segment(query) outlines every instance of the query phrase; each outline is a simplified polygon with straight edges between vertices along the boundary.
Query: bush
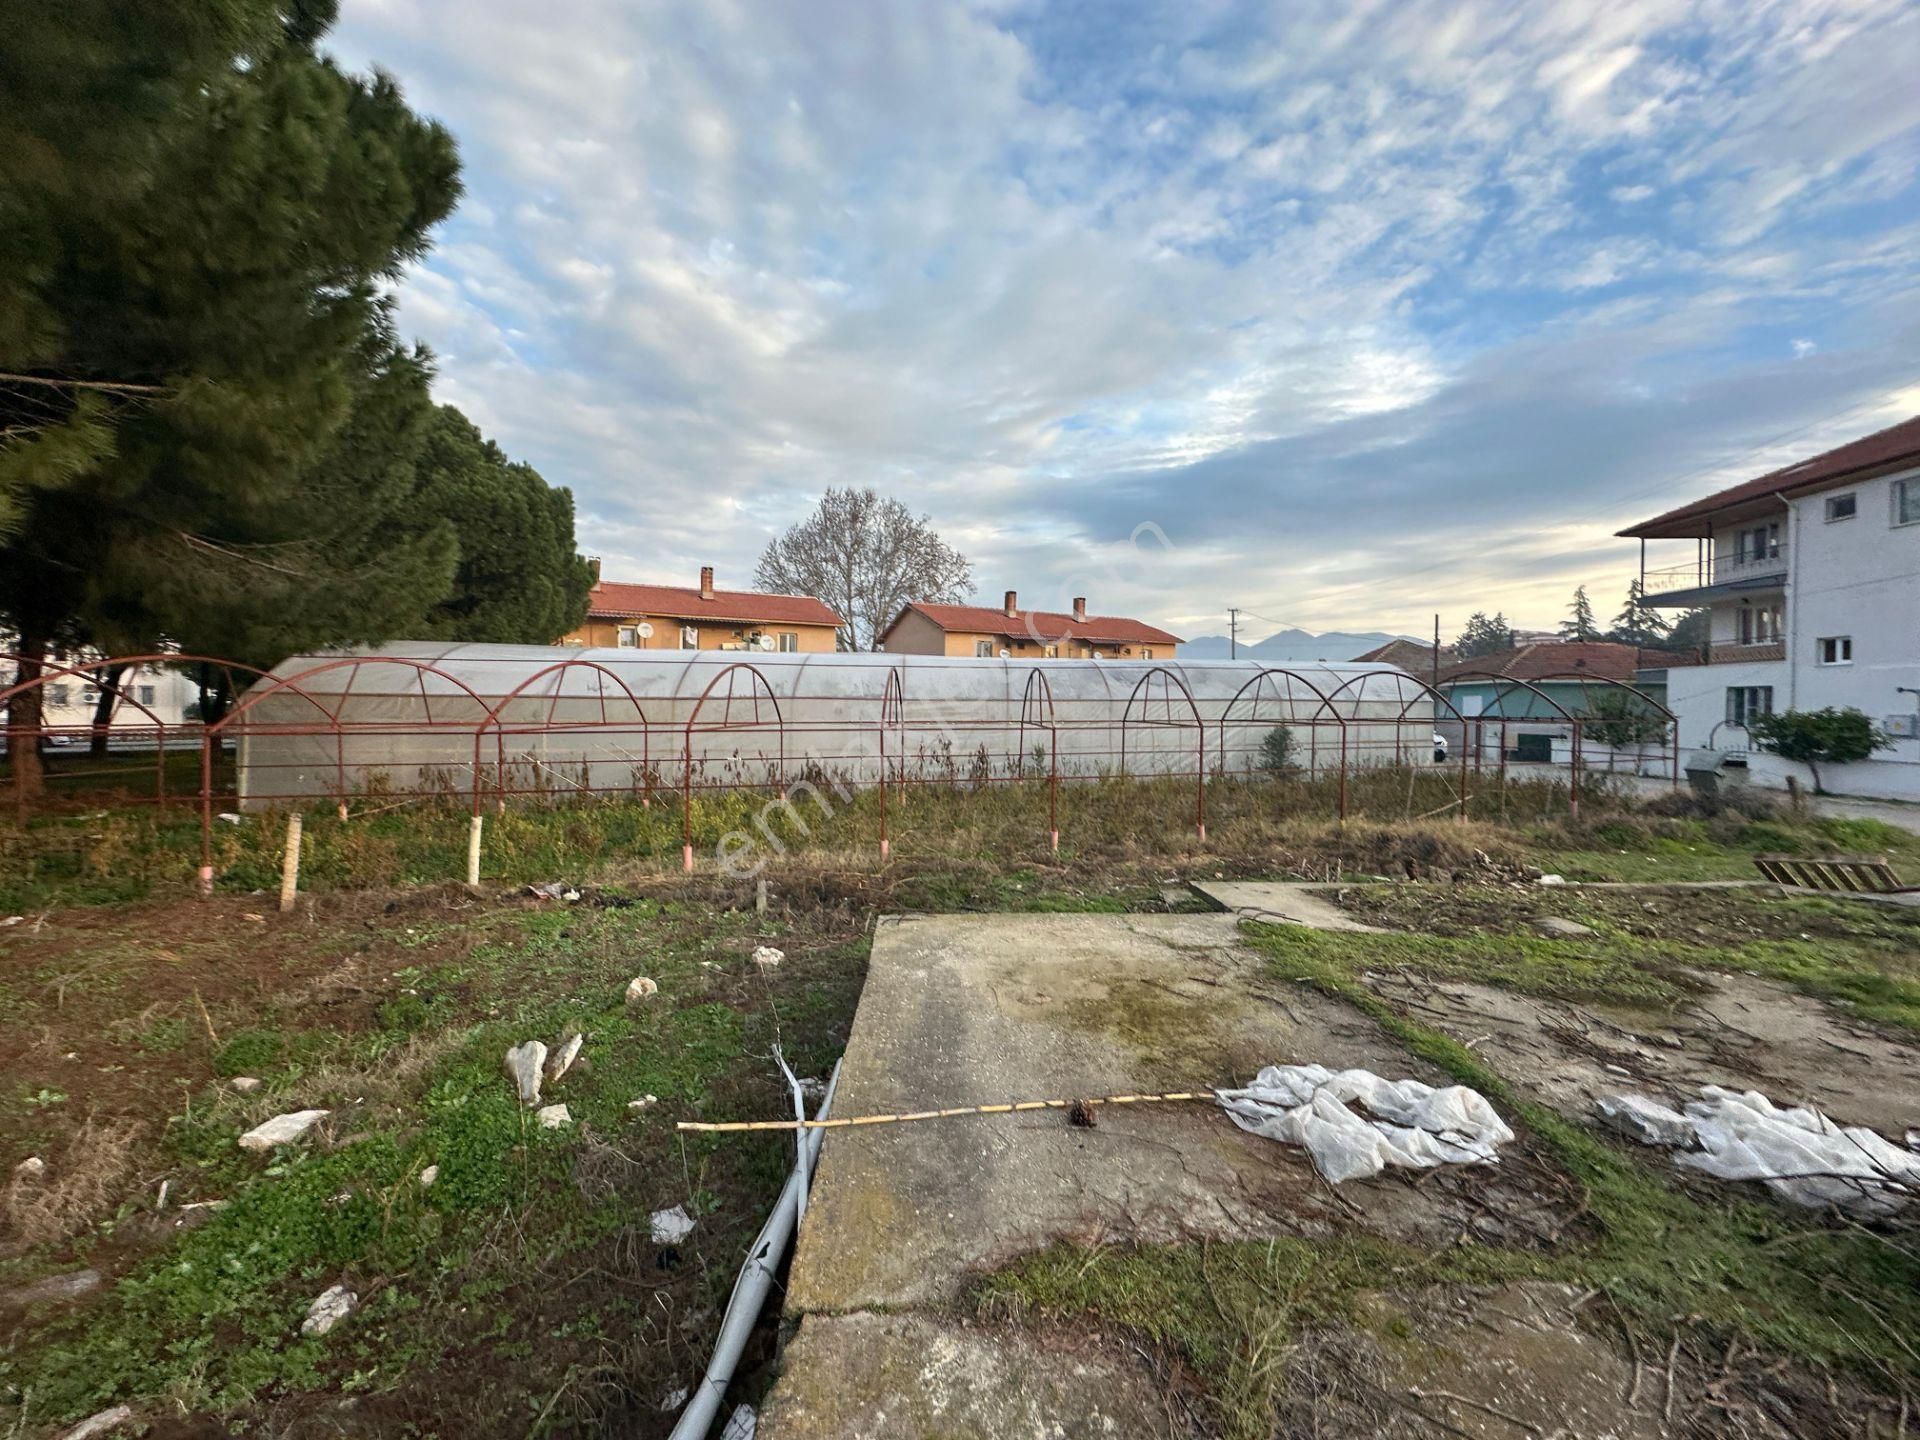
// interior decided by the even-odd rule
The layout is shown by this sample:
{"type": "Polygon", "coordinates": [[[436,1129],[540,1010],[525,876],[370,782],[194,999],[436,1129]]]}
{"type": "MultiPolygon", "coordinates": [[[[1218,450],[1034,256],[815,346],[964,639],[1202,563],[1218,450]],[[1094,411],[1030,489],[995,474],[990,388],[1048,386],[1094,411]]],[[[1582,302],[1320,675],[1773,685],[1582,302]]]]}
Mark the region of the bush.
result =
{"type": "Polygon", "coordinates": [[[1843,764],[1867,760],[1876,750],[1892,748],[1892,740],[1859,709],[1827,707],[1817,711],[1788,711],[1754,717],[1748,727],[1750,738],[1762,750],[1809,766],[1816,794],[1825,794],[1818,767],[1822,763],[1843,764]]]}
{"type": "Polygon", "coordinates": [[[1259,769],[1272,774],[1286,774],[1295,772],[1298,768],[1295,758],[1295,741],[1290,729],[1285,726],[1277,726],[1266,734],[1262,741],[1259,764],[1259,769]]]}

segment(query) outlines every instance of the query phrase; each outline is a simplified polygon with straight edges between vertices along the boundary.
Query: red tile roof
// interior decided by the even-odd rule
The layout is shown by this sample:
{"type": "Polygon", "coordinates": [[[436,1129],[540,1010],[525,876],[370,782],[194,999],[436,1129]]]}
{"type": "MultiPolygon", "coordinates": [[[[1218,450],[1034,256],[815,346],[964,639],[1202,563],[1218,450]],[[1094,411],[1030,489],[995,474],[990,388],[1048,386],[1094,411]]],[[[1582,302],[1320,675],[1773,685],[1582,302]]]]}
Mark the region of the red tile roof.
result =
{"type": "Polygon", "coordinates": [[[1632,683],[1643,652],[1638,647],[1611,642],[1566,642],[1528,644],[1519,648],[1466,659],[1442,667],[1440,678],[1442,683],[1466,673],[1489,673],[1517,679],[1536,680],[1563,674],[1590,675],[1596,678],[1632,683]]]}
{"type": "Polygon", "coordinates": [[[1703,535],[1705,529],[1699,522],[1712,513],[1738,505],[1755,502],[1782,492],[1793,494],[1813,493],[1870,478],[1872,474],[1920,464],[1920,417],[1916,417],[1824,453],[1723,490],[1618,532],[1623,537],[1666,538],[1703,535]]]}
{"type": "Polygon", "coordinates": [[[845,622],[818,598],[755,592],[714,591],[712,599],[703,599],[697,587],[601,582],[590,590],[588,615],[589,619],[621,619],[648,616],[697,621],[787,623],[838,627],[845,622]]]}
{"type": "MultiPolygon", "coordinates": [[[[1351,663],[1386,664],[1423,676],[1432,669],[1433,653],[1430,646],[1403,639],[1395,639],[1352,659],[1351,663]]],[[[1451,662],[1454,656],[1451,647],[1442,646],[1440,660],[1443,666],[1451,662]]]]}
{"type": "Polygon", "coordinates": [[[901,611],[880,638],[891,632],[908,611],[917,611],[945,631],[989,634],[1051,643],[1068,639],[1105,644],[1180,644],[1180,637],[1132,618],[1090,615],[1078,621],[1071,613],[1019,610],[1010,618],[1001,608],[912,602],[901,611]]]}

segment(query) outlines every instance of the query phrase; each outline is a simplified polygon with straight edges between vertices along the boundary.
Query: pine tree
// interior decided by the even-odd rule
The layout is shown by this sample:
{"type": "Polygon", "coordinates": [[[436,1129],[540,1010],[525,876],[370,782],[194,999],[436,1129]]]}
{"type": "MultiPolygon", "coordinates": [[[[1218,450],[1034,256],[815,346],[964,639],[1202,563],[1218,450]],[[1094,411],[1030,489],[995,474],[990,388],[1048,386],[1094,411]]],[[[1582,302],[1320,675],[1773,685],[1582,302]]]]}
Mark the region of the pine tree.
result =
{"type": "Polygon", "coordinates": [[[1482,612],[1475,611],[1471,616],[1452,647],[1457,658],[1464,659],[1478,658],[1516,648],[1516,637],[1502,612],[1498,612],[1490,619],[1482,612]]]}
{"type": "Polygon", "coordinates": [[[1601,638],[1585,586],[1576,587],[1570,607],[1569,618],[1560,623],[1559,632],[1563,640],[1583,642],[1595,641],[1601,638]]]}
{"type": "Polygon", "coordinates": [[[1661,648],[1666,642],[1672,628],[1658,611],[1646,607],[1641,603],[1644,591],[1639,577],[1630,580],[1626,598],[1621,612],[1614,618],[1608,638],[1616,642],[1643,648],[1661,648]]]}

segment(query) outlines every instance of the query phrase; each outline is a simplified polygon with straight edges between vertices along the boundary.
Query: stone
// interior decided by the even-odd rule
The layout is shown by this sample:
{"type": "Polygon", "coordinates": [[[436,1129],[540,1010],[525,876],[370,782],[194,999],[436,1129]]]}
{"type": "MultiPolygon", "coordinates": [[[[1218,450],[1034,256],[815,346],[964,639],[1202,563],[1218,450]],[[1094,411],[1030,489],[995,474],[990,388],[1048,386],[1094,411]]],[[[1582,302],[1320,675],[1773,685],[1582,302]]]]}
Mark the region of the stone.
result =
{"type": "Polygon", "coordinates": [[[99,1288],[103,1279],[97,1270],[84,1269],[44,1278],[15,1288],[0,1291],[0,1309],[23,1308],[31,1305],[76,1299],[99,1288]]]}
{"type": "Polygon", "coordinates": [[[675,1413],[685,1406],[691,1392],[686,1386],[676,1384],[664,1392],[656,1408],[662,1413],[675,1413]]]}
{"type": "Polygon", "coordinates": [[[636,976],[630,981],[625,993],[625,1004],[636,1005],[658,994],[658,983],[646,976],[636,976]]]}
{"type": "Polygon", "coordinates": [[[235,1076],[229,1082],[230,1088],[242,1094],[249,1094],[259,1090],[262,1084],[261,1078],[248,1076],[235,1076]]]}
{"type": "Polygon", "coordinates": [[[302,1335],[313,1337],[323,1336],[358,1308],[358,1296],[345,1285],[337,1284],[322,1292],[312,1303],[300,1328],[302,1335]]]}
{"type": "Polygon", "coordinates": [[[752,953],[753,962],[765,968],[778,967],[786,958],[784,950],[769,946],[758,946],[752,953]]]}
{"type": "Polygon", "coordinates": [[[1592,928],[1584,924],[1557,916],[1540,916],[1531,919],[1530,924],[1540,933],[1552,938],[1569,938],[1590,937],[1597,934],[1592,928]]]}
{"type": "Polygon", "coordinates": [[[423,1189],[430,1188],[436,1183],[440,1167],[436,1164],[428,1166],[419,1173],[418,1182],[423,1189]]]}
{"type": "Polygon", "coordinates": [[[574,1033],[564,1040],[549,1058],[546,1067],[546,1077],[549,1083],[557,1083],[573,1065],[583,1045],[584,1037],[581,1033],[574,1033]]]}
{"type": "Polygon", "coordinates": [[[638,1113],[651,1108],[658,1103],[658,1096],[651,1094],[647,1094],[628,1102],[627,1108],[632,1112],[638,1113]]]}
{"type": "Polygon", "coordinates": [[[330,1113],[327,1109],[309,1109],[275,1116],[239,1137],[238,1143],[241,1148],[259,1152],[301,1139],[322,1119],[330,1113]]]}
{"type": "Polygon", "coordinates": [[[681,1205],[654,1212],[650,1217],[650,1234],[654,1244],[674,1244],[684,1239],[695,1226],[695,1222],[681,1205]]]}
{"type": "Polygon", "coordinates": [[[544,1042],[530,1040],[508,1050],[505,1057],[506,1070],[514,1082],[519,1099],[524,1106],[535,1106],[539,1100],[544,1066],[548,1052],[544,1042]]]}
{"type": "Polygon", "coordinates": [[[65,1433],[63,1440],[92,1440],[96,1437],[102,1436],[129,1422],[134,1416],[130,1406],[122,1404],[94,1414],[65,1433]]]}
{"type": "Polygon", "coordinates": [[[1535,883],[1541,886],[1563,886],[1567,883],[1564,877],[1557,874],[1545,873],[1538,876],[1535,883]]]}
{"type": "Polygon", "coordinates": [[[573,1122],[566,1104],[554,1104],[543,1107],[536,1112],[536,1119],[543,1129],[559,1129],[573,1122]]]}
{"type": "Polygon", "coordinates": [[[25,1158],[16,1164],[13,1172],[16,1178],[25,1181],[37,1180],[43,1177],[47,1168],[44,1159],[36,1155],[25,1158]]]}

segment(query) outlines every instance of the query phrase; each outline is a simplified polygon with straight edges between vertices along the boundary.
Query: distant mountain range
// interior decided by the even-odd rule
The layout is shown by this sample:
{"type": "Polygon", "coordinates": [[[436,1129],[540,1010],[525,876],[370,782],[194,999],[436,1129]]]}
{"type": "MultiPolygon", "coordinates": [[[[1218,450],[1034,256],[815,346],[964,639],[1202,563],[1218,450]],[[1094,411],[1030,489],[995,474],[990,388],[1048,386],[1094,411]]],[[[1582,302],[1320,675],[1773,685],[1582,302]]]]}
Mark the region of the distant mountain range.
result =
{"type": "MultiPolygon", "coordinates": [[[[1298,629],[1285,629],[1253,644],[1240,643],[1237,656],[1276,663],[1293,663],[1315,661],[1345,662],[1398,638],[1414,639],[1381,632],[1333,632],[1317,635],[1298,629]]],[[[1181,659],[1223,659],[1229,657],[1230,643],[1228,636],[1210,635],[1190,640],[1180,646],[1178,654],[1181,659]]]]}

